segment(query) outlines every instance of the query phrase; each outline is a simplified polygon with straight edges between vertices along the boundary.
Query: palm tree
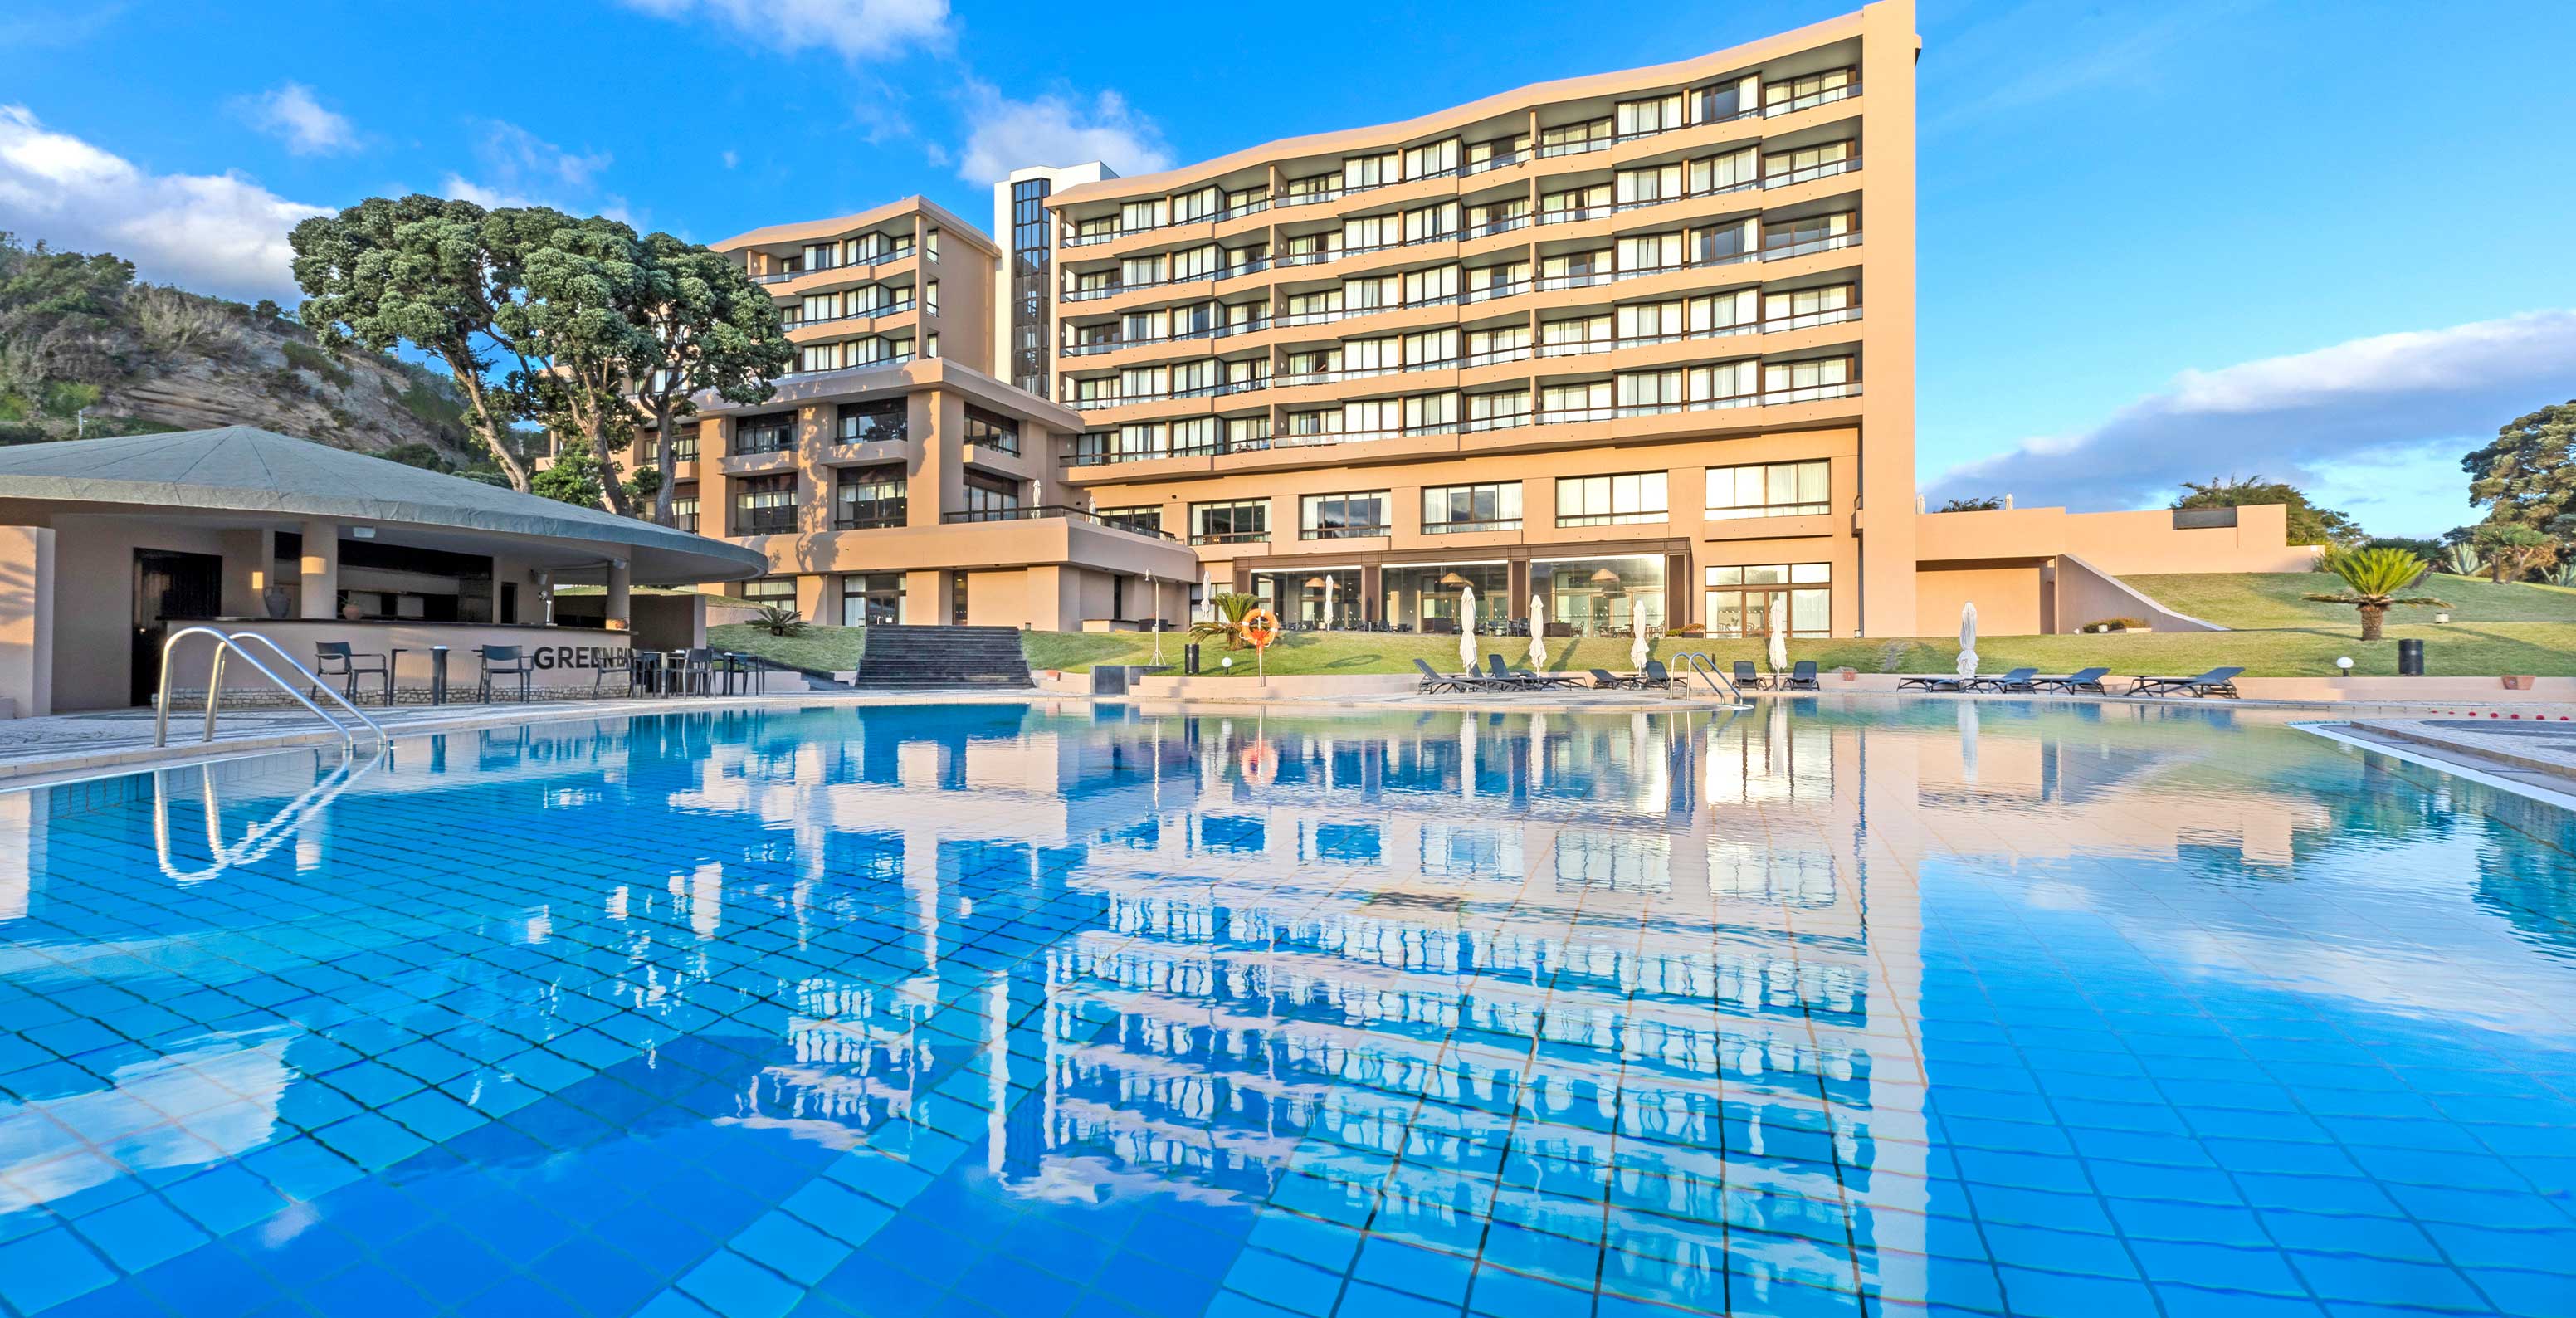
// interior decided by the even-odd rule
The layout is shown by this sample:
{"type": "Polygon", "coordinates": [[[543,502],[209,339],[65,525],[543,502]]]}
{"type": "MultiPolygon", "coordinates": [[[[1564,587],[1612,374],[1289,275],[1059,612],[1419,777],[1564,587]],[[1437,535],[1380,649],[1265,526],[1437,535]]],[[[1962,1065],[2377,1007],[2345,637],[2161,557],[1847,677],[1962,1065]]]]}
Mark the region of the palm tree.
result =
{"type": "Polygon", "coordinates": [[[1244,619],[1262,603],[1258,594],[1228,592],[1215,595],[1212,601],[1218,619],[1193,625],[1189,632],[1194,637],[1222,636],[1227,639],[1227,649],[1241,649],[1250,643],[1245,636],[1244,619]]]}
{"type": "Polygon", "coordinates": [[[2393,548],[2334,550],[2325,555],[2322,567],[2342,579],[2348,589],[2338,593],[2309,593],[2303,597],[2311,601],[2354,605],[2360,612],[2362,642],[2381,640],[2385,612],[2393,606],[2450,607],[2443,601],[2427,596],[2401,596],[2396,593],[2412,586],[2426,574],[2429,565],[2413,553],[2393,548]]]}

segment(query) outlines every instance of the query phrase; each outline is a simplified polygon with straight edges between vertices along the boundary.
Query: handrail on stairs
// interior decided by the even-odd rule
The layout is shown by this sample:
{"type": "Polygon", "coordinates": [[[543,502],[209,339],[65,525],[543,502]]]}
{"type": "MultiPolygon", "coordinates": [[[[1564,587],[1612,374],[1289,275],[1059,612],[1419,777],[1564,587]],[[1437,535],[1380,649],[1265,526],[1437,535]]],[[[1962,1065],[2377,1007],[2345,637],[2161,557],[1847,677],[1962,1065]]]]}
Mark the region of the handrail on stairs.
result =
{"type": "Polygon", "coordinates": [[[354,755],[356,739],[350,727],[321,707],[239,644],[244,638],[259,641],[305,681],[303,686],[323,693],[344,708],[373,734],[380,748],[390,740],[384,728],[267,637],[255,632],[226,633],[213,627],[189,626],[166,637],[156,700],[155,747],[167,747],[171,681],[173,672],[172,658],[181,642],[194,635],[213,637],[217,645],[210,667],[202,742],[214,741],[223,687],[221,681],[226,654],[236,655],[303,707],[331,726],[342,738],[345,751],[354,755]]]}
{"type": "Polygon", "coordinates": [[[1685,651],[1674,655],[1674,662],[1681,665],[1686,671],[1699,675],[1713,694],[1722,694],[1735,704],[1745,704],[1744,697],[1729,675],[1720,668],[1712,655],[1701,651],[1685,651]]]}

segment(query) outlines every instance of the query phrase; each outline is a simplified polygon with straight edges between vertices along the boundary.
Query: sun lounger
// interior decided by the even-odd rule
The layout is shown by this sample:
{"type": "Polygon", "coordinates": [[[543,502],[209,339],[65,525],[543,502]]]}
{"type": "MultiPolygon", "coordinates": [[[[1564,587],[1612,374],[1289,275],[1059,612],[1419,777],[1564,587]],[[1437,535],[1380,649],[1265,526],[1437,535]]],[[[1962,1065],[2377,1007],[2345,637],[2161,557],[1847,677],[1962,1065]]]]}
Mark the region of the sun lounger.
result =
{"type": "Polygon", "coordinates": [[[1424,660],[1418,657],[1414,660],[1419,676],[1416,693],[1457,693],[1493,689],[1489,680],[1472,674],[1463,676],[1445,674],[1433,668],[1424,660]]]}
{"type": "Polygon", "coordinates": [[[1634,682],[1639,688],[1658,689],[1669,689],[1683,684],[1683,679],[1674,677],[1660,660],[1649,659],[1634,682]]]}
{"type": "Polygon", "coordinates": [[[1817,691],[1821,689],[1818,674],[1818,664],[1814,661],[1797,661],[1788,675],[1774,677],[1775,689],[1817,691]]]}
{"type": "Polygon", "coordinates": [[[2035,690],[2034,680],[2036,672],[2034,667],[2014,668],[2000,677],[1976,679],[1965,688],[1972,691],[2005,692],[2027,692],[2035,690]]]}
{"type": "Polygon", "coordinates": [[[2203,698],[2211,697],[2240,698],[2233,680],[2245,671],[2240,667],[2222,667],[2197,676],[2184,678],[2141,676],[2133,677],[2131,687],[2126,694],[2134,696],[2149,696],[2190,695],[2203,698]]]}
{"type": "Polygon", "coordinates": [[[1621,676],[1599,668],[1589,669],[1593,689],[1604,690],[1630,689],[1642,686],[1642,678],[1636,675],[1621,676]]]}
{"type": "Polygon", "coordinates": [[[1733,684],[1740,690],[1764,690],[1769,688],[1769,682],[1764,679],[1752,661],[1738,660],[1731,663],[1733,684]]]}
{"type": "Polygon", "coordinates": [[[1910,675],[1899,677],[1896,689],[1900,691],[1914,690],[1930,692],[1959,692],[1971,689],[1971,684],[1977,679],[1965,679],[1948,675],[1910,675]]]}
{"type": "Polygon", "coordinates": [[[2111,671],[2106,667],[2089,667],[2064,677],[2045,677],[2033,679],[2033,689],[2066,694],[2084,693],[2106,694],[2101,680],[2111,671]]]}
{"type": "Polygon", "coordinates": [[[1502,686],[1517,686],[1529,689],[1553,689],[1574,685],[1571,678],[1558,675],[1546,675],[1511,669],[1501,655],[1489,652],[1487,656],[1487,669],[1485,676],[1490,682],[1502,686]]]}

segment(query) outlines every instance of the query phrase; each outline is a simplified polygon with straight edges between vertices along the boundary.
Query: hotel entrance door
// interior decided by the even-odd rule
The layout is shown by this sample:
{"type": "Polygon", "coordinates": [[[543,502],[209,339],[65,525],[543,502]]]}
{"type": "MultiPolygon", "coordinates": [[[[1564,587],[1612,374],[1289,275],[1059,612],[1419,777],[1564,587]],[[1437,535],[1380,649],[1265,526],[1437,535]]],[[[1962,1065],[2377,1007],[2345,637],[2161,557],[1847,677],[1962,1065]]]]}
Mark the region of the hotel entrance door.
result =
{"type": "Polygon", "coordinates": [[[222,559],[218,556],[174,551],[139,549],[135,550],[131,677],[131,700],[134,705],[147,705],[158,689],[163,645],[171,623],[213,619],[220,612],[222,559]]]}

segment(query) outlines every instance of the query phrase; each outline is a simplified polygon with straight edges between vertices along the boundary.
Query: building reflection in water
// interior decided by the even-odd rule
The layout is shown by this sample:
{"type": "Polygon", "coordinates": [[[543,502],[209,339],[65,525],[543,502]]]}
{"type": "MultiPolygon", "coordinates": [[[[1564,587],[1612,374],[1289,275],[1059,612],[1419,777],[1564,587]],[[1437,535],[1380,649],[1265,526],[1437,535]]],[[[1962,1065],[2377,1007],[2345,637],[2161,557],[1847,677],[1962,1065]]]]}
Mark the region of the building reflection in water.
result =
{"type": "MultiPolygon", "coordinates": [[[[199,871],[302,791],[244,782],[207,808],[211,778],[163,774],[157,792],[213,814],[207,841],[162,830],[192,877],[151,922],[150,937],[190,943],[239,935],[224,888],[303,876],[338,957],[389,958],[426,937],[451,951],[434,1004],[472,1038],[533,1040],[597,1073],[527,1097],[538,1113],[613,1078],[630,1095],[625,1120],[581,1148],[676,1147],[690,1130],[905,1161],[922,1175],[869,1181],[867,1195],[898,1210],[962,1187],[1027,1215],[1157,1203],[1240,1240],[1257,1210],[1438,1251],[1462,1269],[1715,1311],[1864,1294],[1934,1298],[1961,1212],[1927,1113],[1924,883],[1949,866],[2020,873],[2146,860],[2248,883],[2281,872],[2362,816],[2383,845],[2436,837],[2452,820],[2384,763],[2296,749],[2294,773],[2188,717],[2006,706],[1852,706],[1813,699],[1730,712],[1545,715],[1446,711],[1359,718],[1049,705],[703,714],[454,734],[417,746],[300,823],[297,844],[208,881],[199,871]],[[385,861],[427,844],[447,861],[438,881],[385,861]]],[[[296,1134],[277,1109],[352,1047],[342,1021],[290,1019],[262,1032],[177,1040],[166,1058],[137,1045],[118,1086],[167,1085],[168,1057],[259,1106],[218,1159],[296,1134]]],[[[0,869],[0,932],[33,916],[44,939],[78,938],[85,921],[46,902],[88,895],[46,856],[130,838],[140,803],[19,796],[19,861],[0,869]]],[[[2563,956],[2568,901],[2489,871],[2474,899],[2563,956]]],[[[433,1008],[397,975],[371,1005],[390,1026],[433,1008]]],[[[99,1099],[74,1088],[0,1111],[0,1127],[99,1099]]],[[[454,1078],[480,1096],[530,1082],[504,1059],[454,1078]]],[[[92,1188],[0,1170],[35,1205],[92,1188]]],[[[784,1204],[746,1207],[745,1233],[784,1204]]]]}

